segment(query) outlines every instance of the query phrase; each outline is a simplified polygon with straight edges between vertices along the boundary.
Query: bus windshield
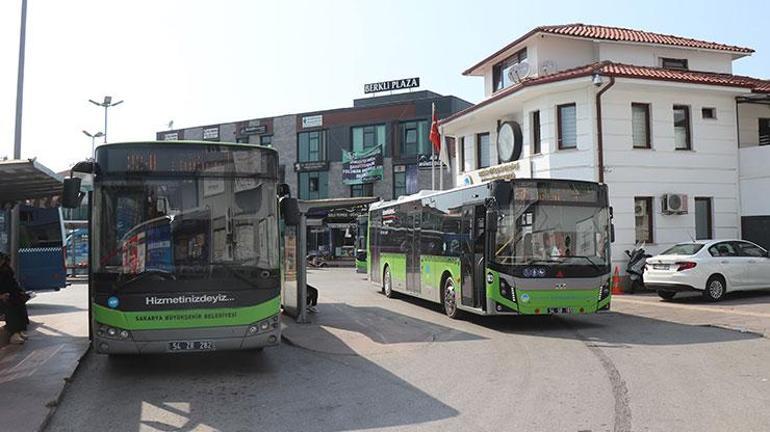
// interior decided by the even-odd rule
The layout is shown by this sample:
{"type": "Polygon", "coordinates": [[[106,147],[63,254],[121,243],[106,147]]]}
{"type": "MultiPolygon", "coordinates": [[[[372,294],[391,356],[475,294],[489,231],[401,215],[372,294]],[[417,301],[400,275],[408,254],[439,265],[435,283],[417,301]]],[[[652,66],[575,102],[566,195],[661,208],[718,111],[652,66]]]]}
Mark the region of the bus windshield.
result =
{"type": "Polygon", "coordinates": [[[188,280],[219,278],[234,278],[251,286],[266,275],[263,271],[278,269],[278,241],[274,182],[250,178],[227,177],[159,178],[146,178],[106,179],[100,184],[95,210],[98,227],[95,240],[98,252],[94,259],[95,273],[117,275],[117,287],[140,286],[147,289],[147,280],[188,280]]]}
{"type": "Polygon", "coordinates": [[[514,198],[500,206],[494,254],[494,261],[499,264],[517,266],[557,266],[582,267],[593,270],[587,272],[598,274],[606,272],[609,265],[609,213],[606,205],[601,205],[597,190],[589,191],[579,191],[575,195],[574,186],[570,185],[572,189],[561,191],[550,184],[547,191],[539,190],[537,185],[525,185],[521,187],[517,185],[514,191],[514,198]]]}

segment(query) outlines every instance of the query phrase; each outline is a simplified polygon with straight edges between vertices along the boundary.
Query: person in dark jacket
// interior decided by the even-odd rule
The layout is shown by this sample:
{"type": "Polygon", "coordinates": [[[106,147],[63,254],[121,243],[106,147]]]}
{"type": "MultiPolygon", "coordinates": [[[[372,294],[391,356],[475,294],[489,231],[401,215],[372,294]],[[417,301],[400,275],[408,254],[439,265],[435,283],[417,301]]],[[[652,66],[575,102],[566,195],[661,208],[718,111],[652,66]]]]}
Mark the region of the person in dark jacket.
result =
{"type": "Polygon", "coordinates": [[[6,328],[10,335],[10,343],[15,344],[22,344],[27,338],[26,332],[29,321],[27,310],[25,305],[28,298],[27,294],[23,291],[16,280],[14,272],[10,265],[10,258],[5,254],[0,252],[0,313],[5,314],[6,328]]]}

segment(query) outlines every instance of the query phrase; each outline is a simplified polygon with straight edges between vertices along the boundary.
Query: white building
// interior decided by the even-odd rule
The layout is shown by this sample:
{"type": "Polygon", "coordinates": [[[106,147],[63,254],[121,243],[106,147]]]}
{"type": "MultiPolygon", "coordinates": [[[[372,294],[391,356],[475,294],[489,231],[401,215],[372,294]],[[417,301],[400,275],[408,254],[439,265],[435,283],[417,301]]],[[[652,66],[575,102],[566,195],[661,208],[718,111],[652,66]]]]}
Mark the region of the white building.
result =
{"type": "MultiPolygon", "coordinates": [[[[616,233],[612,258],[623,272],[626,257],[623,251],[643,240],[649,253],[658,253],[672,244],[694,238],[741,238],[741,216],[760,216],[744,219],[744,230],[758,233],[770,218],[770,175],[767,168],[770,158],[770,137],[770,82],[731,74],[733,61],[752,54],[752,49],[635,30],[578,24],[536,28],[465,71],[464,75],[484,77],[485,100],[441,121],[442,136],[453,137],[455,145],[451,167],[456,184],[467,184],[505,176],[580,179],[608,183],[616,233]],[[516,132],[513,155],[498,153],[497,130],[508,121],[516,132]],[[677,207],[677,199],[685,199],[681,205],[677,207]]],[[[770,232],[754,240],[770,247],[770,232]]]]}

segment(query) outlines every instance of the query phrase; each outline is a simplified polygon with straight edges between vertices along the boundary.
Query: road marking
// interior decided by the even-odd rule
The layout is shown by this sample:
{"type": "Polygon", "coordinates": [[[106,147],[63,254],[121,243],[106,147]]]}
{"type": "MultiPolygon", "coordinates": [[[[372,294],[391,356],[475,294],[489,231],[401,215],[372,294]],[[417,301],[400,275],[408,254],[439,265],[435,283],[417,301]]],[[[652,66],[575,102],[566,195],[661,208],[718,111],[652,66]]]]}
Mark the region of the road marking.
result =
{"type": "Polygon", "coordinates": [[[726,314],[747,316],[751,317],[770,318],[770,314],[759,313],[757,312],[743,311],[727,310],[720,308],[712,308],[701,306],[680,304],[659,302],[653,302],[615,297],[611,300],[614,302],[629,303],[644,305],[682,309],[687,309],[705,312],[718,312],[726,314]]]}

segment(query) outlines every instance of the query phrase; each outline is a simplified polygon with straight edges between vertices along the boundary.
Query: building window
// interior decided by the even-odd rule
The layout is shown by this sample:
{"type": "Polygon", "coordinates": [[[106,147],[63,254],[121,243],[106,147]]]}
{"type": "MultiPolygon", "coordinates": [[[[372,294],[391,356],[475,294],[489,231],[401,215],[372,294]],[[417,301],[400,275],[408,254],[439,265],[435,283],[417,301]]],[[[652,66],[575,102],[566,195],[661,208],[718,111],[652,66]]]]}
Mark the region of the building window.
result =
{"type": "Polygon", "coordinates": [[[396,199],[401,196],[407,195],[407,189],[406,172],[404,166],[394,166],[393,181],[393,199],[396,199]]]}
{"type": "Polygon", "coordinates": [[[632,130],[633,148],[651,148],[650,133],[650,108],[649,104],[637,103],[632,103],[632,130]]]}
{"type": "Polygon", "coordinates": [[[511,72],[514,67],[523,61],[527,59],[527,50],[525,47],[501,62],[494,65],[493,70],[494,92],[514,84],[514,82],[511,78],[511,72]]]}
{"type": "Polygon", "coordinates": [[[463,166],[464,172],[469,172],[475,169],[475,165],[477,158],[473,144],[473,140],[468,137],[462,137],[461,140],[463,151],[463,159],[464,157],[463,166]]]}
{"type": "Polygon", "coordinates": [[[385,143],[385,125],[375,125],[371,126],[355,127],[351,129],[352,137],[352,151],[355,153],[360,153],[371,149],[378,146],[383,147],[385,143]]]}
{"type": "Polygon", "coordinates": [[[321,130],[319,131],[303,132],[298,134],[298,162],[303,162],[326,161],[326,130],[321,130]]]}
{"type": "Polygon", "coordinates": [[[712,239],[713,228],[712,225],[712,207],[711,198],[695,197],[695,214],[696,236],[696,240],[712,239]]]}
{"type": "Polygon", "coordinates": [[[678,150],[691,150],[690,112],[688,106],[676,105],[673,107],[674,117],[674,127],[675,149],[678,150]]]}
{"type": "Polygon", "coordinates": [[[716,119],[716,109],[712,107],[705,107],[703,108],[702,109],[702,118],[705,119],[716,119]]]}
{"type": "Polygon", "coordinates": [[[431,150],[429,146],[429,126],[427,120],[418,121],[404,122],[400,124],[401,133],[400,154],[402,157],[407,156],[414,156],[422,154],[430,154],[431,150]]]}
{"type": "Polygon", "coordinates": [[[299,191],[299,199],[317,199],[328,198],[328,172],[324,171],[316,171],[312,172],[302,172],[298,173],[299,191]]]}
{"type": "Polygon", "coordinates": [[[759,125],[759,133],[758,144],[761,146],[766,145],[770,145],[770,118],[760,118],[758,123],[759,125]]]}
{"type": "Polygon", "coordinates": [[[576,104],[572,103],[571,104],[557,105],[558,149],[572,149],[577,148],[576,113],[576,104]]]}
{"type": "Polygon", "coordinates": [[[661,58],[661,67],[665,69],[684,70],[688,70],[688,59],[665,58],[661,58]]]}
{"type": "Polygon", "coordinates": [[[260,144],[263,146],[271,147],[272,145],[272,135],[263,135],[261,136],[260,137],[260,144]]]}
{"type": "Polygon", "coordinates": [[[477,140],[476,138],[478,161],[477,168],[484,168],[490,166],[490,137],[489,133],[482,133],[477,135],[477,140]]]}
{"type": "Polygon", "coordinates": [[[365,184],[351,185],[351,197],[370,197],[374,195],[373,187],[373,183],[367,183],[365,184]]]}
{"type": "Polygon", "coordinates": [[[242,143],[247,144],[249,143],[249,137],[247,136],[242,136],[244,137],[240,137],[236,138],[236,142],[238,143],[242,143]]]}
{"type": "Polygon", "coordinates": [[[532,149],[531,147],[532,154],[541,154],[541,139],[540,116],[540,110],[531,112],[531,123],[532,149]]]}
{"type": "Polygon", "coordinates": [[[653,197],[634,197],[634,205],[636,242],[649,244],[653,243],[653,225],[652,221],[653,209],[653,197]]]}

